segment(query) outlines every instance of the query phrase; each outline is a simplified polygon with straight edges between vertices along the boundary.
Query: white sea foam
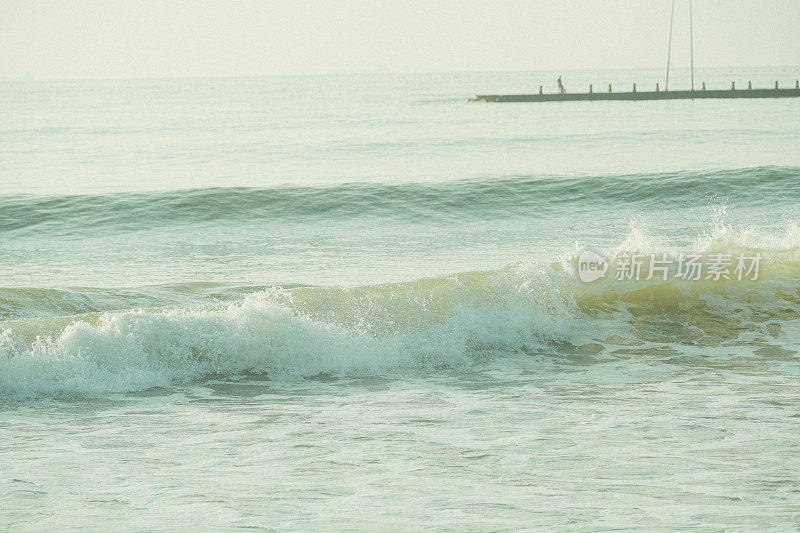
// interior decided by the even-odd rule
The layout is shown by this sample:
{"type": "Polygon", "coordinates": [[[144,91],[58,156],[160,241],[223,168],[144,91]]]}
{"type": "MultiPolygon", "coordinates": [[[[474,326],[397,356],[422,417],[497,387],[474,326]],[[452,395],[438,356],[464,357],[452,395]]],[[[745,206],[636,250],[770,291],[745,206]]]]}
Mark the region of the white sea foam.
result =
{"type": "Polygon", "coordinates": [[[469,274],[366,289],[324,289],[276,290],[257,293],[235,302],[216,306],[111,312],[67,318],[46,318],[6,323],[0,335],[0,394],[16,396],[75,394],[88,395],[132,391],[193,381],[210,375],[231,376],[244,373],[263,373],[305,376],[326,373],[338,375],[406,371],[465,364],[493,350],[535,347],[574,335],[574,307],[569,297],[551,289],[559,273],[518,265],[501,272],[469,274]]]}

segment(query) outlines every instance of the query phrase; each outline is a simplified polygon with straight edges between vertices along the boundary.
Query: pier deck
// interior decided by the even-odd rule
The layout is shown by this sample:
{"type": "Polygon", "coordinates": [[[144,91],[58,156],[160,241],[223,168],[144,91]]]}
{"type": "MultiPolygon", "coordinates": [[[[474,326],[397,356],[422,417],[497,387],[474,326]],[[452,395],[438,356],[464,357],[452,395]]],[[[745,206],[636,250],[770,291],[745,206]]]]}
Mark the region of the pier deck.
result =
{"type": "Polygon", "coordinates": [[[656,100],[689,99],[728,99],[751,98],[777,98],[800,97],[800,88],[792,88],[788,89],[756,89],[700,90],[632,92],[606,92],[535,94],[478,95],[469,102],[550,102],[616,100],[625,101],[656,100]]]}

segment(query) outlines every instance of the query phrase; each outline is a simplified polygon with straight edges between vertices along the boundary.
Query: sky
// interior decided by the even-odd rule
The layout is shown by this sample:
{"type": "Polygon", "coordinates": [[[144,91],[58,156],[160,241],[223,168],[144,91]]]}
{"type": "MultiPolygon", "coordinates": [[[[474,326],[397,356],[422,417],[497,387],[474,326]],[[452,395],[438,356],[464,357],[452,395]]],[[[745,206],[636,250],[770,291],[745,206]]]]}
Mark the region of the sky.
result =
{"type": "MultiPolygon", "coordinates": [[[[245,76],[347,72],[440,72],[617,69],[665,66],[671,0],[427,0],[313,0],[210,1],[198,0],[0,0],[0,78],[49,79],[245,76]]],[[[800,60],[800,0],[693,0],[695,67],[796,66],[800,60]]],[[[689,65],[688,0],[676,0],[672,63],[675,68],[689,65]]]]}

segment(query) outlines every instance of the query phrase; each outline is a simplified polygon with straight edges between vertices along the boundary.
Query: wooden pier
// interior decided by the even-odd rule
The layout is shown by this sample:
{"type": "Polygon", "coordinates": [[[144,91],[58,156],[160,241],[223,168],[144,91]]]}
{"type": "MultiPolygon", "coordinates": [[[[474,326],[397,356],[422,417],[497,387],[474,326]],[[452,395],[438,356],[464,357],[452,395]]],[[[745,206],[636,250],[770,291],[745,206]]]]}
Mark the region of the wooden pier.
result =
{"type": "Polygon", "coordinates": [[[770,89],[753,89],[748,82],[748,89],[737,89],[732,82],[730,90],[705,90],[705,83],[702,90],[659,91],[657,86],[655,91],[637,91],[635,83],[631,92],[612,92],[610,84],[607,92],[594,92],[591,85],[588,93],[543,93],[541,86],[538,94],[514,94],[478,95],[468,102],[553,102],[576,101],[633,101],[687,99],[735,99],[758,98],[779,98],[800,97],[800,85],[796,82],[795,87],[786,89],[778,88],[777,81],[775,87],[770,89]]]}

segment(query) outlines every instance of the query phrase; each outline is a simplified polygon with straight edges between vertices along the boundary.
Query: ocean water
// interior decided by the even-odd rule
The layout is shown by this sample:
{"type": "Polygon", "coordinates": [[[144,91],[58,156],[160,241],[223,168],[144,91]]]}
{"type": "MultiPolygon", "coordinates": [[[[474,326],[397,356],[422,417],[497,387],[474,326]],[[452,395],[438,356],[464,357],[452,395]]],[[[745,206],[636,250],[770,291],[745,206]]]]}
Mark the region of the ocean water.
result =
{"type": "MultiPolygon", "coordinates": [[[[261,78],[0,82],[0,492],[0,529],[232,530],[252,527],[279,530],[460,530],[685,528],[795,530],[800,524],[800,99],[474,104],[466,100],[476,94],[552,90],[559,73],[568,89],[653,87],[662,73],[643,71],[444,74],[369,74],[261,78]],[[611,258],[626,254],[761,257],[758,280],[662,279],[578,281],[575,267],[583,249],[611,258]]],[[[695,76],[709,87],[793,85],[800,69],[700,70],[695,76]]],[[[677,71],[673,88],[688,77],[677,71]]]]}

